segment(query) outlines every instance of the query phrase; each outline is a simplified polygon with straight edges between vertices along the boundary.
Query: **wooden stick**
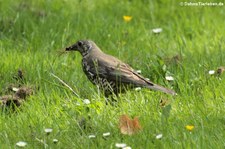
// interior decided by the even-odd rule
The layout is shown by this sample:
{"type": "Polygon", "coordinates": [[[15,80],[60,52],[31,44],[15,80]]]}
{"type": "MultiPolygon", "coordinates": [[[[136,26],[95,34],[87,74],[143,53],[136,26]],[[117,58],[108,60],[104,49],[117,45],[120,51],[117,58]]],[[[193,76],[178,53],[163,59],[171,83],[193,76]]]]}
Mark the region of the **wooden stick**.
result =
{"type": "Polygon", "coordinates": [[[59,77],[52,73],[50,73],[50,75],[59,80],[62,84],[68,88],[78,97],[80,96],[67,84],[61,79],[59,77]]]}

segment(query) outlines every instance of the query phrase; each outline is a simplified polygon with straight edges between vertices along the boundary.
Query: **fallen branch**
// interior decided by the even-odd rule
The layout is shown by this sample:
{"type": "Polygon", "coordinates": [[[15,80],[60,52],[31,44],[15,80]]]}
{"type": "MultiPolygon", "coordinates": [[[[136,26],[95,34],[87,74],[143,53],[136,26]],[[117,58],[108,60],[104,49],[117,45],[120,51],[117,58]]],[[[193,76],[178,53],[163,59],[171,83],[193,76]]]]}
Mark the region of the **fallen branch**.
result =
{"type": "Polygon", "coordinates": [[[59,77],[52,73],[50,73],[50,75],[59,80],[62,84],[68,88],[78,97],[80,96],[67,84],[61,79],[59,77]]]}

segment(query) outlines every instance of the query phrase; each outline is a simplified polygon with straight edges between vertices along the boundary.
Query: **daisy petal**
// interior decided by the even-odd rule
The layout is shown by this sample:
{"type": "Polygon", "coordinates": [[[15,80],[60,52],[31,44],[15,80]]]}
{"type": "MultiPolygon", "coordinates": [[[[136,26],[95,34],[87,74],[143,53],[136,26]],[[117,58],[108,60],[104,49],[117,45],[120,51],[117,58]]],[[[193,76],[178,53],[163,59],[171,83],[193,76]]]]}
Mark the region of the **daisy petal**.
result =
{"type": "Polygon", "coordinates": [[[91,138],[96,138],[96,136],[94,135],[90,135],[88,136],[91,140],[91,138]]]}
{"type": "Polygon", "coordinates": [[[83,102],[85,104],[90,104],[91,103],[89,99],[84,99],[83,102]]]}
{"type": "Polygon", "coordinates": [[[129,146],[125,146],[127,147],[123,147],[122,149],[133,149],[129,146]]]}
{"type": "Polygon", "coordinates": [[[105,132],[107,133],[103,133],[103,137],[105,137],[110,136],[110,132],[105,132]]]}
{"type": "Polygon", "coordinates": [[[48,134],[52,132],[54,130],[50,128],[46,128],[44,131],[48,134]]]}
{"type": "Polygon", "coordinates": [[[157,136],[156,134],[156,139],[161,139],[163,136],[163,134],[158,134],[157,136]]]}
{"type": "Polygon", "coordinates": [[[28,144],[27,143],[23,141],[20,141],[15,144],[20,147],[24,147],[28,144]]]}
{"type": "Polygon", "coordinates": [[[118,148],[125,148],[127,145],[124,143],[117,143],[114,145],[118,148]]]}
{"type": "Polygon", "coordinates": [[[161,33],[162,32],[162,28],[154,28],[156,29],[152,29],[152,32],[156,34],[161,33]]]}
{"type": "Polygon", "coordinates": [[[171,76],[167,76],[165,77],[167,81],[173,81],[175,79],[171,76]]]}
{"type": "Polygon", "coordinates": [[[211,75],[215,74],[215,70],[210,70],[208,73],[211,75]]]}

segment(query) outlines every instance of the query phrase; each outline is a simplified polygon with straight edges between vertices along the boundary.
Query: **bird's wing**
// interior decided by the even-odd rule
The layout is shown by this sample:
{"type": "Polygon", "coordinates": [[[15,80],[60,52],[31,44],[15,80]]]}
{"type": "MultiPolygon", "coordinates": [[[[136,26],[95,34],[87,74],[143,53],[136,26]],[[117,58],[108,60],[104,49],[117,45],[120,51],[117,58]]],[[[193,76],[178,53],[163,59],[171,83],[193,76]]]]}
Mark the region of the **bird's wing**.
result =
{"type": "Polygon", "coordinates": [[[143,77],[134,71],[129,65],[124,63],[121,63],[116,66],[105,67],[107,73],[108,79],[113,80],[118,80],[118,78],[120,79],[119,81],[123,83],[125,83],[132,84],[136,86],[140,86],[153,85],[153,83],[149,81],[148,81],[143,77]]]}
{"type": "Polygon", "coordinates": [[[165,88],[150,81],[146,79],[142,76],[135,72],[133,68],[128,65],[129,64],[124,63],[118,59],[109,55],[104,55],[106,56],[102,56],[99,58],[91,61],[95,61],[95,67],[92,67],[91,70],[94,73],[98,73],[99,77],[103,77],[108,79],[106,80],[116,81],[120,82],[124,84],[131,84],[137,87],[146,87],[155,90],[159,90],[166,93],[174,95],[176,95],[176,93],[172,90],[165,88]]]}
{"type": "Polygon", "coordinates": [[[95,65],[97,67],[92,67],[92,71],[96,72],[97,69],[97,72],[100,77],[104,77],[108,79],[109,80],[116,81],[120,81],[121,83],[132,84],[136,86],[143,86],[154,85],[153,83],[147,80],[142,76],[135,72],[128,64],[124,63],[118,59],[109,55],[103,55],[105,56],[101,56],[100,59],[98,58],[95,65]],[[102,58],[103,57],[105,58],[102,58]]]}

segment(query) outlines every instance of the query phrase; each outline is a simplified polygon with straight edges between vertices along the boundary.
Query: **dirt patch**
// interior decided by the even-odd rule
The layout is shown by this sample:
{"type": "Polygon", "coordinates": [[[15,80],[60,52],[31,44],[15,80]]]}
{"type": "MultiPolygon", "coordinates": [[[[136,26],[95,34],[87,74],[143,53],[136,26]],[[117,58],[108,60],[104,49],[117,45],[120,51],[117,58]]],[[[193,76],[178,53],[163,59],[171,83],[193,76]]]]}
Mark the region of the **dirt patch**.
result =
{"type": "Polygon", "coordinates": [[[12,83],[8,85],[1,91],[2,95],[0,97],[0,107],[3,108],[9,108],[14,109],[21,106],[23,102],[25,102],[27,98],[28,97],[33,94],[34,94],[34,87],[29,86],[25,85],[24,81],[25,81],[24,75],[22,70],[20,68],[17,72],[17,74],[13,76],[13,79],[16,80],[17,83],[13,84],[12,83]]]}

